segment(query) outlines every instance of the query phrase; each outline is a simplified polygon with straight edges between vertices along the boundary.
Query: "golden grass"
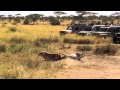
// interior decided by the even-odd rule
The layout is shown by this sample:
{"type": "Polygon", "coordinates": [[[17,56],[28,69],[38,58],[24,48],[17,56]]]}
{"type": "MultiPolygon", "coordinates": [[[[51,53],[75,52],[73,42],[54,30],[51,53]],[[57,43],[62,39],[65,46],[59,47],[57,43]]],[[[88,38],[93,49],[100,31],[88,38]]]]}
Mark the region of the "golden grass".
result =
{"type": "Polygon", "coordinates": [[[53,74],[59,70],[62,69],[64,69],[65,64],[64,63],[60,61],[56,62],[48,62],[42,61],[42,58],[41,58],[34,54],[35,55],[27,55],[23,57],[23,55],[21,54],[1,54],[0,57],[0,63],[1,61],[0,65],[1,69],[0,67],[0,78],[3,79],[11,79],[26,78],[53,78],[55,77],[51,74],[53,74]]]}
{"type": "MultiPolygon", "coordinates": [[[[0,26],[0,38],[1,46],[5,44],[6,50],[5,52],[0,52],[0,61],[1,59],[0,68],[1,66],[0,74],[0,78],[12,79],[13,78],[17,79],[18,78],[54,78],[53,75],[54,72],[59,69],[63,69],[62,68],[64,64],[60,63],[52,62],[45,62],[40,60],[42,60],[41,58],[37,56],[37,52],[39,52],[44,49],[47,50],[47,48],[44,48],[43,45],[39,47],[34,47],[33,44],[36,39],[49,39],[50,37],[53,38],[58,38],[59,36],[59,30],[66,29],[66,26],[52,26],[48,24],[45,24],[45,21],[43,24],[39,25],[14,25],[8,24],[3,27],[1,23],[0,26]],[[16,28],[16,32],[9,31],[11,27],[15,27],[16,28]],[[31,41],[27,43],[26,41],[31,41]],[[21,43],[23,42],[24,44],[21,43]]],[[[48,49],[48,50],[52,50],[55,47],[50,48],[49,46],[48,49]]],[[[1,47],[1,51],[3,51],[3,49],[5,48],[1,47]]]]}
{"type": "Polygon", "coordinates": [[[0,35],[0,39],[4,41],[4,40],[8,40],[13,37],[20,38],[18,37],[24,38],[24,39],[33,41],[38,38],[50,38],[50,36],[53,38],[59,37],[59,30],[66,29],[66,26],[58,26],[44,25],[21,25],[15,26],[11,25],[11,26],[1,27],[0,35]],[[16,28],[18,31],[14,33],[9,31],[9,28],[12,27],[16,27],[16,28]]]}
{"type": "MultiPolygon", "coordinates": [[[[56,62],[46,62],[42,60],[44,58],[38,57],[38,53],[42,51],[47,51],[57,53],[55,52],[59,53],[61,45],[66,43],[75,44],[96,44],[107,43],[111,43],[111,39],[109,38],[105,39],[88,36],[85,36],[85,37],[74,34],[64,35],[66,36],[60,36],[59,33],[60,30],[63,30],[67,28],[67,24],[68,24],[72,21],[65,21],[59,26],[52,26],[47,22],[39,22],[39,24],[37,25],[24,25],[20,24],[16,25],[9,24],[5,24],[5,26],[4,27],[1,23],[0,26],[0,47],[1,45],[0,51],[1,49],[0,56],[0,78],[11,78],[9,79],[16,78],[56,78],[53,74],[62,69],[64,69],[64,62],[60,61],[56,62]],[[16,28],[16,31],[14,32],[10,31],[11,26],[16,28]],[[4,48],[3,46],[4,44],[4,48]],[[5,51],[4,49],[5,47],[5,51]]],[[[74,51],[76,50],[71,50],[74,51]]]]}

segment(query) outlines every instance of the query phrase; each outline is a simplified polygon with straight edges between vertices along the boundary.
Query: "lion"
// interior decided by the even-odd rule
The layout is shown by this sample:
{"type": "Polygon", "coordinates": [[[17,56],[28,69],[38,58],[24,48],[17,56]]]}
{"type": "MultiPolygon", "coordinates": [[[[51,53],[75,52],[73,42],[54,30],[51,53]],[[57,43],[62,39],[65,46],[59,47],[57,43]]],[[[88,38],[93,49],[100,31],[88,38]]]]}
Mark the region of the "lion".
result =
{"type": "Polygon", "coordinates": [[[53,60],[51,61],[60,60],[66,58],[66,55],[60,54],[56,54],[45,52],[41,52],[37,55],[39,56],[41,56],[46,60],[53,60]]]}

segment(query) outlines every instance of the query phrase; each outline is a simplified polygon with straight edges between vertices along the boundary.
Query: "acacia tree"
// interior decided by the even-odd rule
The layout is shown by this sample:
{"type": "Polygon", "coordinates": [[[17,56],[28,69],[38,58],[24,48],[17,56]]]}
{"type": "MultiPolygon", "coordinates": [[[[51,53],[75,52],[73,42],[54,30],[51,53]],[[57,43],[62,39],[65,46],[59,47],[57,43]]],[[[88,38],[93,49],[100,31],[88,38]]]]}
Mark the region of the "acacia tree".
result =
{"type": "Polygon", "coordinates": [[[67,13],[60,11],[54,11],[54,13],[59,21],[60,21],[61,15],[65,15],[67,13]]]}
{"type": "Polygon", "coordinates": [[[0,19],[3,23],[4,22],[6,18],[5,15],[0,15],[0,19]]]}
{"type": "Polygon", "coordinates": [[[83,16],[87,14],[86,11],[76,11],[76,12],[78,15],[79,16],[75,18],[79,19],[84,19],[84,17],[83,16]]]}
{"type": "Polygon", "coordinates": [[[30,24],[28,23],[33,22],[34,25],[36,21],[39,20],[43,20],[43,16],[45,15],[41,14],[31,14],[26,16],[25,15],[25,20],[24,20],[26,24],[30,24]]]}
{"type": "Polygon", "coordinates": [[[114,12],[116,13],[112,13],[110,16],[114,17],[115,19],[119,19],[120,17],[120,12],[114,12]]]}
{"type": "Polygon", "coordinates": [[[120,12],[114,12],[116,13],[112,13],[111,16],[120,16],[120,12]]]}
{"type": "Polygon", "coordinates": [[[98,17],[96,15],[99,13],[91,12],[86,12],[86,16],[87,15],[89,16],[86,18],[90,19],[94,19],[98,17]]]}
{"type": "Polygon", "coordinates": [[[13,18],[13,16],[12,15],[8,15],[8,19],[10,23],[13,18]]]}
{"type": "Polygon", "coordinates": [[[113,18],[112,22],[112,24],[115,19],[117,22],[116,24],[119,24],[120,14],[120,12],[115,12],[111,14],[110,17],[113,18]]]}
{"type": "Polygon", "coordinates": [[[43,14],[39,14],[40,18],[40,20],[44,20],[44,15],[43,14]]]}
{"type": "Polygon", "coordinates": [[[14,18],[15,23],[20,23],[21,21],[21,14],[16,14],[14,18]]]}
{"type": "Polygon", "coordinates": [[[76,11],[76,12],[78,15],[79,17],[81,15],[82,16],[86,14],[86,11],[76,11]]]}
{"type": "Polygon", "coordinates": [[[27,15],[26,18],[28,20],[30,21],[28,22],[33,22],[35,24],[36,21],[39,20],[40,20],[40,15],[38,14],[29,14],[31,15],[27,15]]]}

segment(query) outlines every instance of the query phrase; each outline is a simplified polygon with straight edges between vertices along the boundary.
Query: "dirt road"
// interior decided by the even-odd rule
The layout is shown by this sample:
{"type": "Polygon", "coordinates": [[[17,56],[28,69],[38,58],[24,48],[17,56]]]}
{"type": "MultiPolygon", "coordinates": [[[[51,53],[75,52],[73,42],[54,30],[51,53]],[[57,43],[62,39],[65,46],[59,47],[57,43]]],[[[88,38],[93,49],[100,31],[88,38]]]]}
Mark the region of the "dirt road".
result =
{"type": "Polygon", "coordinates": [[[57,77],[55,78],[62,79],[120,79],[120,56],[94,56],[96,55],[92,56],[88,55],[90,56],[87,56],[82,59],[83,61],[83,62],[71,59],[68,59],[64,60],[64,62],[66,65],[65,69],[57,72],[55,76],[57,77]]]}

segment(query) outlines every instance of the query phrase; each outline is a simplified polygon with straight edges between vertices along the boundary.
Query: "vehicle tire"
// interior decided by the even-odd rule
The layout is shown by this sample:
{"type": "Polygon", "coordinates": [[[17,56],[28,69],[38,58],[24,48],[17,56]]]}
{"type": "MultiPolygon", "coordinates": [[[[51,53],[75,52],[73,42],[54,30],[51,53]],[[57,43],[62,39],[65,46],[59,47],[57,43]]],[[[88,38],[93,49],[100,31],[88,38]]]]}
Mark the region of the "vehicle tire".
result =
{"type": "Polygon", "coordinates": [[[102,37],[105,39],[108,37],[106,35],[102,37]]]}
{"type": "Polygon", "coordinates": [[[117,44],[117,42],[115,41],[112,42],[115,44],[117,44]]]}
{"type": "Polygon", "coordinates": [[[64,33],[62,32],[59,34],[62,36],[66,34],[64,31],[64,33]]]}
{"type": "Polygon", "coordinates": [[[116,44],[117,42],[116,38],[113,37],[113,43],[116,44]]]}

